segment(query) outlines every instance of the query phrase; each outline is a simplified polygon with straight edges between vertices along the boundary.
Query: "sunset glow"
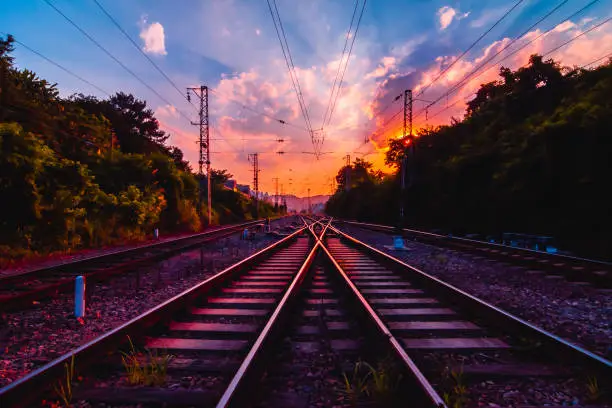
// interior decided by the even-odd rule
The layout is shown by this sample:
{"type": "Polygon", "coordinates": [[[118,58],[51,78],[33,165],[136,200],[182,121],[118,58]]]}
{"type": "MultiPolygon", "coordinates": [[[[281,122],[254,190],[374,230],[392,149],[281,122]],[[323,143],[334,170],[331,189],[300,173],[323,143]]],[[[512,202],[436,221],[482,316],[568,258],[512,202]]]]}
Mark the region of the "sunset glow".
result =
{"type": "MultiPolygon", "coordinates": [[[[273,192],[273,177],[279,178],[285,192],[303,196],[330,193],[329,177],[334,177],[348,155],[369,160],[380,170],[391,171],[383,164],[388,140],[403,135],[403,98],[394,99],[406,89],[412,89],[414,97],[414,133],[421,127],[448,124],[451,117],[462,118],[466,103],[482,83],[497,80],[499,65],[515,69],[525,64],[532,53],[544,54],[601,22],[597,11],[606,7],[604,2],[565,22],[572,10],[561,9],[546,25],[536,27],[489,62],[490,68],[465,79],[472,71],[511,43],[528,24],[530,13],[541,14],[555,6],[549,1],[519,7],[512,18],[494,30],[448,70],[444,71],[459,56],[466,45],[493,23],[491,16],[508,7],[505,3],[467,1],[454,8],[440,1],[415,5],[417,12],[402,13],[400,2],[374,2],[368,5],[343,82],[343,87],[325,138],[320,159],[313,155],[313,147],[267,10],[262,4],[246,1],[220,1],[188,6],[139,2],[112,3],[112,8],[135,38],[141,38],[143,49],[168,72],[175,82],[193,87],[205,83],[210,87],[212,168],[227,169],[242,184],[252,184],[252,168],[247,159],[249,153],[260,152],[260,190],[273,192]],[[376,27],[376,15],[390,27],[402,20],[404,27],[381,32],[376,27]],[[426,101],[437,101],[430,109],[426,101]]],[[[66,3],[67,11],[92,26],[95,36],[106,37],[119,54],[142,73],[172,104],[165,103],[118,69],[106,57],[91,50],[76,58],[63,53],[61,44],[31,37],[27,28],[35,20],[39,30],[63,34],[73,32],[57,18],[37,18],[34,10],[25,21],[15,12],[2,15],[0,23],[24,42],[36,44],[39,49],[66,59],[66,63],[87,77],[94,77],[103,88],[112,91],[119,88],[131,91],[145,98],[160,120],[161,127],[171,134],[170,142],[181,148],[190,162],[197,165],[197,130],[184,117],[196,118],[198,112],[139,57],[135,58],[112,26],[96,23],[100,17],[86,8],[66,3]]],[[[314,129],[320,128],[342,53],[348,19],[352,6],[349,2],[297,2],[282,0],[277,2],[288,29],[288,41],[294,55],[296,70],[314,129]]],[[[612,24],[605,24],[546,56],[569,66],[586,64],[595,59],[612,44],[612,24]]],[[[61,71],[18,47],[16,53],[19,61],[46,77],[57,80],[64,95],[75,92],[96,93],[61,71]]],[[[76,39],[77,46],[84,47],[81,39],[76,39]]]]}

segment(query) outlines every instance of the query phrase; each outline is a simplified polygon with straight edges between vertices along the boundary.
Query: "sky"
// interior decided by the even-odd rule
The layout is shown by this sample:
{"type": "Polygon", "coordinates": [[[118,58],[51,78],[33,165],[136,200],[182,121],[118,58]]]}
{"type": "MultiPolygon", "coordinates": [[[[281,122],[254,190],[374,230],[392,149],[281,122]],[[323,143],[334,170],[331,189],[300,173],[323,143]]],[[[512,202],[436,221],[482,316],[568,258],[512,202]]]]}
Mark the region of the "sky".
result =
{"type": "Polygon", "coordinates": [[[253,171],[247,155],[259,152],[260,190],[274,193],[274,178],[278,178],[284,193],[300,195],[330,194],[334,177],[348,156],[367,159],[385,172],[384,153],[389,139],[403,134],[403,90],[413,90],[414,129],[430,125],[448,124],[452,118],[462,118],[466,104],[481,84],[497,79],[500,65],[515,69],[526,64],[530,55],[538,52],[567,66],[598,65],[612,52],[612,21],[605,22],[612,14],[612,0],[368,0],[361,21],[357,24],[364,0],[291,0],[275,0],[310,125],[305,121],[278,37],[267,0],[130,0],[96,0],[170,80],[166,79],[125,36],[93,0],[48,0],[123,64],[123,68],[43,0],[0,0],[0,35],[13,34],[17,40],[97,86],[92,87],[17,44],[15,54],[17,66],[35,71],[38,75],[56,84],[65,97],[76,92],[104,97],[119,91],[134,93],[154,110],[162,128],[171,134],[170,143],[181,148],[195,169],[198,161],[198,128],[189,122],[197,120],[197,108],[186,100],[184,90],[188,87],[208,86],[212,168],[227,169],[239,183],[252,185],[253,171]],[[313,135],[308,129],[314,129],[316,139],[323,139],[318,158],[314,153],[313,135]],[[333,85],[345,71],[336,99],[331,97],[333,85]],[[353,28],[348,31],[354,13],[353,28]]]}

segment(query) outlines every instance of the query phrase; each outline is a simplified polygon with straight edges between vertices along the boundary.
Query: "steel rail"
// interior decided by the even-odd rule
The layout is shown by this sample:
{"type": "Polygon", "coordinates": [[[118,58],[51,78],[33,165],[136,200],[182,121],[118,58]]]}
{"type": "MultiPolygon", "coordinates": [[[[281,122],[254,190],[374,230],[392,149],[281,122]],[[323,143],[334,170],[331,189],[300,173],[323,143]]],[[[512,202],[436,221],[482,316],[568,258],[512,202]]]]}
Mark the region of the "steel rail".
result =
{"type": "Polygon", "coordinates": [[[304,231],[304,227],[248,257],[234,264],[162,303],[116,328],[111,330],[91,341],[61,356],[8,385],[0,389],[0,407],[27,407],[29,403],[52,384],[56,379],[64,374],[64,364],[69,364],[73,356],[79,369],[84,361],[86,363],[105,355],[107,351],[124,343],[128,335],[136,335],[159,321],[184,307],[202,293],[222,284],[232,276],[250,265],[257,263],[277,249],[291,241],[304,231]]]}
{"type": "MultiPolygon", "coordinates": [[[[594,265],[598,265],[608,267],[612,267],[612,262],[569,255],[561,254],[552,254],[527,248],[515,247],[502,244],[476,240],[467,238],[443,235],[418,230],[403,228],[402,231],[418,235],[429,236],[433,238],[467,243],[484,247],[490,247],[505,250],[528,253],[535,256],[546,257],[550,257],[551,259],[568,260],[579,262],[590,263],[594,265]]],[[[395,227],[385,225],[342,220],[338,222],[360,226],[393,232],[395,227]]]]}
{"type": "Polygon", "coordinates": [[[18,274],[0,277],[0,283],[6,284],[12,282],[19,282],[29,278],[44,278],[63,269],[67,277],[58,277],[53,281],[41,284],[24,291],[18,291],[14,294],[0,295],[0,312],[23,308],[31,305],[32,301],[47,298],[55,292],[69,290],[74,286],[74,275],[70,275],[71,271],[78,267],[95,267],[99,261],[106,259],[110,262],[116,261],[93,271],[87,271],[83,273],[88,283],[99,281],[124,271],[134,269],[148,263],[163,259],[185,250],[232,235],[247,226],[252,225],[260,221],[251,221],[246,223],[224,227],[202,233],[144,246],[123,250],[75,261],[74,263],[65,263],[18,274]],[[169,247],[158,252],[135,259],[127,259],[121,260],[122,256],[141,253],[146,253],[158,247],[169,247]],[[178,243],[183,243],[179,246],[174,246],[178,243]]]}
{"type": "Polygon", "coordinates": [[[443,292],[458,303],[473,310],[477,310],[481,317],[483,312],[491,317],[490,322],[505,331],[509,330],[534,337],[548,346],[545,350],[552,353],[556,358],[560,355],[581,363],[585,364],[607,376],[612,375],[612,362],[596,354],[526,321],[480,299],[427,273],[365,243],[332,226],[329,228],[350,242],[383,260],[396,266],[401,266],[401,270],[405,273],[411,273],[413,277],[418,278],[425,284],[437,290],[443,292]]]}
{"type": "Polygon", "coordinates": [[[178,243],[200,238],[207,237],[220,233],[236,230],[259,223],[263,220],[257,220],[244,223],[226,226],[186,236],[131,248],[115,250],[110,252],[91,256],[67,262],[56,264],[18,273],[0,276],[0,282],[7,282],[21,278],[25,276],[33,276],[52,272],[63,269],[77,267],[89,263],[113,258],[118,256],[134,254],[168,246],[178,243]]]}
{"type": "MultiPolygon", "coordinates": [[[[362,307],[366,312],[368,316],[383,335],[393,350],[413,377],[421,391],[425,393],[426,398],[431,407],[443,408],[447,407],[443,399],[437,392],[405,350],[401,344],[382,320],[352,281],[327,248],[318,237],[315,236],[323,251],[329,260],[333,265],[362,307]]],[[[336,232],[338,231],[330,225],[330,229],[336,232]]]]}
{"type": "MultiPolygon", "coordinates": [[[[270,339],[274,330],[278,328],[279,322],[282,314],[286,314],[288,309],[287,304],[296,297],[306,274],[312,264],[318,250],[321,245],[321,241],[317,240],[306,259],[283,296],[255,342],[217,404],[216,408],[224,408],[230,406],[238,406],[243,401],[246,389],[249,384],[248,378],[252,376],[257,362],[256,361],[264,352],[264,347],[270,343],[270,339]]],[[[312,225],[304,227],[312,232],[312,225]]]]}

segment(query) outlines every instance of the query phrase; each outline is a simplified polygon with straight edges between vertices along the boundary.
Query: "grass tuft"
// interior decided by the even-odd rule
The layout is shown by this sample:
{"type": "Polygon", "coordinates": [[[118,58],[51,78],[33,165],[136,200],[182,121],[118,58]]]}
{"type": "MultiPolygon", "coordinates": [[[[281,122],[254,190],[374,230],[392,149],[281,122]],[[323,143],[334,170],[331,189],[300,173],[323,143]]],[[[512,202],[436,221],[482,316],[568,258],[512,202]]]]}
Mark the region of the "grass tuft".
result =
{"type": "Polygon", "coordinates": [[[587,391],[587,398],[589,402],[598,402],[602,396],[602,392],[599,386],[598,381],[596,377],[588,377],[586,385],[587,391]]]}
{"type": "Polygon", "coordinates": [[[355,364],[350,380],[346,373],[343,373],[343,388],[339,389],[339,393],[346,398],[352,407],[357,407],[360,401],[366,397],[368,393],[368,380],[371,373],[370,371],[365,372],[362,368],[364,364],[360,361],[355,364]]]}
{"type": "Polygon", "coordinates": [[[450,391],[444,393],[443,397],[446,405],[450,408],[462,408],[467,406],[468,398],[467,399],[468,390],[463,377],[463,365],[457,370],[446,367],[444,373],[444,377],[450,384],[450,391]]]}
{"type": "Polygon", "coordinates": [[[64,362],[65,371],[65,375],[63,379],[53,386],[54,391],[60,399],[60,404],[67,408],[71,407],[73,395],[73,390],[72,386],[74,381],[75,370],[74,355],[72,355],[71,359],[70,364],[64,362]]]}
{"type": "Polygon", "coordinates": [[[128,385],[163,386],[166,382],[168,365],[174,356],[167,354],[158,355],[157,351],[152,352],[148,350],[144,353],[137,350],[129,336],[128,339],[131,349],[127,352],[121,352],[122,356],[122,362],[126,370],[128,385]]]}
{"type": "Polygon", "coordinates": [[[386,360],[378,363],[375,367],[366,362],[359,361],[355,365],[350,379],[345,372],[343,375],[343,388],[339,390],[339,393],[344,396],[353,407],[357,407],[362,403],[372,403],[376,406],[387,407],[392,405],[395,397],[395,393],[401,380],[401,375],[396,374],[391,367],[390,362],[386,360]]]}

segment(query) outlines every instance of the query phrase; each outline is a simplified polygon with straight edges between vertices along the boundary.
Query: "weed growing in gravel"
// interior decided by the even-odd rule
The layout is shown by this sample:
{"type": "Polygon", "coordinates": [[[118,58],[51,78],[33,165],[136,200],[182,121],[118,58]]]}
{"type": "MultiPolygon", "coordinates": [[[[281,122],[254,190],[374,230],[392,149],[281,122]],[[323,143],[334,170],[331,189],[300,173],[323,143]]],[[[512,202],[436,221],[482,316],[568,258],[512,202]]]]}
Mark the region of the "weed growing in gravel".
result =
{"type": "Polygon", "coordinates": [[[587,380],[586,389],[587,387],[587,398],[589,402],[596,402],[601,398],[602,394],[602,392],[599,386],[598,381],[596,377],[589,377],[587,380]]]}
{"type": "Polygon", "coordinates": [[[461,408],[466,406],[467,400],[467,388],[463,378],[463,365],[458,370],[445,368],[443,376],[448,381],[450,381],[450,391],[444,393],[443,397],[446,405],[450,408],[461,408]]]}
{"type": "Polygon", "coordinates": [[[357,407],[359,402],[367,395],[368,389],[367,390],[368,380],[371,374],[369,371],[365,372],[362,368],[363,363],[359,361],[355,364],[351,378],[349,379],[346,373],[343,373],[343,388],[339,389],[339,393],[344,396],[353,407],[357,407]]]}
{"type": "Polygon", "coordinates": [[[70,408],[73,395],[73,391],[72,387],[74,380],[75,367],[74,360],[74,355],[72,355],[70,364],[66,363],[64,364],[65,368],[65,377],[55,385],[53,387],[55,392],[60,399],[61,403],[65,408],[70,408]]]}
{"type": "Polygon", "coordinates": [[[158,355],[157,351],[152,352],[146,349],[146,359],[143,360],[144,353],[138,351],[135,347],[129,336],[127,337],[131,348],[129,352],[121,352],[122,356],[122,362],[126,370],[128,384],[133,385],[158,386],[165,384],[167,375],[167,368],[173,356],[168,354],[158,355]]]}
{"type": "Polygon", "coordinates": [[[386,360],[379,363],[376,368],[375,368],[369,364],[365,363],[369,370],[371,375],[368,384],[368,395],[372,397],[372,399],[382,406],[389,406],[393,399],[398,385],[401,380],[401,376],[394,373],[389,361],[386,360]]]}
{"type": "Polygon", "coordinates": [[[343,388],[339,390],[339,393],[344,396],[353,407],[357,407],[361,403],[371,402],[377,406],[388,407],[393,401],[397,387],[402,377],[394,373],[388,361],[381,362],[375,367],[365,362],[360,361],[355,364],[350,380],[346,373],[343,373],[343,388]]]}

